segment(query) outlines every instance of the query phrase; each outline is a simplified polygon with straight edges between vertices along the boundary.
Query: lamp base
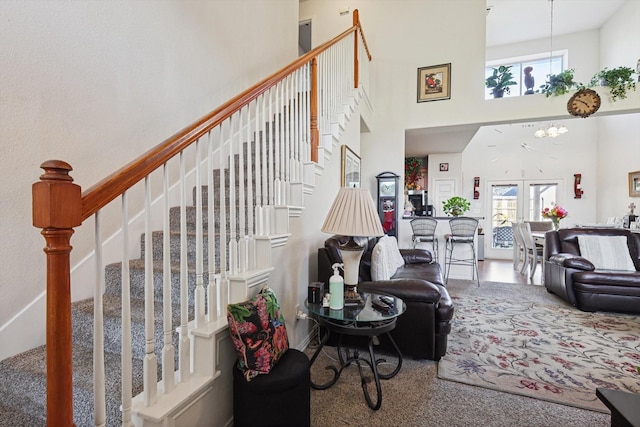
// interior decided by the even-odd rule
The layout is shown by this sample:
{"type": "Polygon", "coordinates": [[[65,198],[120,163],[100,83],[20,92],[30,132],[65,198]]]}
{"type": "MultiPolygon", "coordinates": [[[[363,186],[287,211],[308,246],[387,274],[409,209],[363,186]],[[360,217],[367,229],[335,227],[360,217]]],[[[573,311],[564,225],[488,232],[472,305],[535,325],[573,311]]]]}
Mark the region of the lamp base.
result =
{"type": "Polygon", "coordinates": [[[356,285],[345,285],[344,300],[344,305],[364,305],[364,302],[361,296],[357,293],[356,289],[356,285]]]}

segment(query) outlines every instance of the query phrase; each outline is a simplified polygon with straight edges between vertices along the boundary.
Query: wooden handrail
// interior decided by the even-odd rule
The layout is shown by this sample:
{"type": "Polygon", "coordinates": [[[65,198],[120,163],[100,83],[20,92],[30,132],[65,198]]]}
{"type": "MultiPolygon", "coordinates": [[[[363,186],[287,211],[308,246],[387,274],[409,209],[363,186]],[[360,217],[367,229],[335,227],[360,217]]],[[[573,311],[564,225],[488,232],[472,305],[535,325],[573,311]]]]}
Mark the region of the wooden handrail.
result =
{"type": "MultiPolygon", "coordinates": [[[[182,151],[202,136],[274,86],[285,77],[309,62],[314,58],[355,31],[360,25],[356,24],[331,40],[313,49],[290,64],[225,103],[194,123],[188,126],[131,162],[83,192],[82,197],[82,221],[90,217],[103,207],[168,161],[175,155],[182,151]]],[[[317,147],[312,147],[312,153],[317,151],[317,147]]],[[[357,16],[357,10],[354,10],[354,16],[357,16]]]]}

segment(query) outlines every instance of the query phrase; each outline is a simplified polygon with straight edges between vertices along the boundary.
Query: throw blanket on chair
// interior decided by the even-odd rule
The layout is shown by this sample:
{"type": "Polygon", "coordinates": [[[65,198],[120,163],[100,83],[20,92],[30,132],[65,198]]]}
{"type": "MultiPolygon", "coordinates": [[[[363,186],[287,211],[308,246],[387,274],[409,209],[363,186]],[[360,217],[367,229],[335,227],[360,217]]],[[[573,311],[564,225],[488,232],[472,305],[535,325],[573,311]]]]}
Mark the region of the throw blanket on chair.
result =
{"type": "Polygon", "coordinates": [[[398,268],[404,265],[404,260],[400,252],[395,238],[386,235],[381,237],[372,252],[371,267],[371,272],[372,280],[388,280],[395,274],[398,268]]]}

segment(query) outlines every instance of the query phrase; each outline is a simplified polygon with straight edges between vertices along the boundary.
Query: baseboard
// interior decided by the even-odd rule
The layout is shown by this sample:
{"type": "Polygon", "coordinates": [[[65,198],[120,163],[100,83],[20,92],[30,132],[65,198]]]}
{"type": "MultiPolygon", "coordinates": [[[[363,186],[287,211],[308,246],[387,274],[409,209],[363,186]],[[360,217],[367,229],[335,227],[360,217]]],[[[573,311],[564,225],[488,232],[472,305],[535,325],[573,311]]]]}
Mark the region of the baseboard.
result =
{"type": "Polygon", "coordinates": [[[3,344],[0,347],[0,361],[28,350],[45,344],[46,340],[46,292],[43,292],[19,312],[4,325],[0,329],[0,342],[3,344]]]}

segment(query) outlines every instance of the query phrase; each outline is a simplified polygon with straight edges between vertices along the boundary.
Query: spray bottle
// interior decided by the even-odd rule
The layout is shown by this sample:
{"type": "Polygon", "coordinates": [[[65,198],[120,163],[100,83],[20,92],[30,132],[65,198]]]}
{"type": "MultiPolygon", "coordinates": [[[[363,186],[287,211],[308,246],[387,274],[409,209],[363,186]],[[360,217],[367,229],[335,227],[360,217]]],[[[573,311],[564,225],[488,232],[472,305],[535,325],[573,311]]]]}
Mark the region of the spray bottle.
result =
{"type": "Polygon", "coordinates": [[[329,280],[330,304],[330,309],[339,310],[343,309],[344,303],[344,281],[342,277],[338,272],[338,268],[343,268],[343,264],[339,263],[334,263],[332,266],[334,273],[329,280]]]}

